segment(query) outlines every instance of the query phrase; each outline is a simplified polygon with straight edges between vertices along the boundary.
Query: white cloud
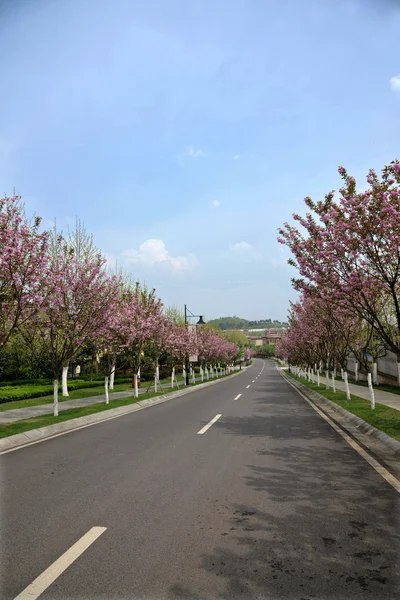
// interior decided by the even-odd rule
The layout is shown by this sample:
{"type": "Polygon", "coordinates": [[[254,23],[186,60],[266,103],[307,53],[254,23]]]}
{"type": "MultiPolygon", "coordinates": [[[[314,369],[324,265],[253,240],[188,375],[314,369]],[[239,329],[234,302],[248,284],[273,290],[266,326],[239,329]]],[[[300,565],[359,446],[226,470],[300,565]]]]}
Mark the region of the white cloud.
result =
{"type": "Polygon", "coordinates": [[[235,244],[230,245],[230,249],[232,254],[233,254],[237,257],[248,259],[260,260],[262,257],[261,253],[251,244],[245,241],[242,241],[235,244]]]}
{"type": "Polygon", "coordinates": [[[125,261],[129,264],[136,263],[144,266],[151,267],[158,265],[166,267],[173,272],[177,273],[179,272],[193,269],[198,263],[194,255],[189,254],[185,256],[171,256],[166,248],[165,243],[159,239],[149,239],[140,245],[138,249],[128,249],[123,254],[125,261]]]}
{"type": "Polygon", "coordinates": [[[184,166],[185,162],[185,159],[189,158],[191,159],[195,159],[204,157],[205,155],[204,151],[200,149],[196,149],[192,146],[189,146],[186,150],[185,152],[181,153],[178,157],[178,161],[181,166],[184,166]]]}
{"type": "Polygon", "coordinates": [[[237,154],[233,156],[233,160],[236,160],[240,159],[242,155],[241,154],[237,154]]]}
{"type": "Polygon", "coordinates": [[[213,200],[212,202],[212,206],[215,208],[217,208],[221,206],[221,205],[220,201],[216,200],[213,200]]]}
{"type": "Polygon", "coordinates": [[[237,243],[230,246],[230,249],[234,251],[247,251],[252,249],[253,247],[252,245],[245,241],[244,241],[237,243]]]}
{"type": "Polygon", "coordinates": [[[205,153],[200,149],[196,149],[192,146],[189,146],[184,154],[184,156],[190,157],[193,158],[199,158],[205,156],[205,153]]]}
{"type": "Polygon", "coordinates": [[[390,86],[393,91],[400,92],[400,74],[397,74],[399,75],[393,76],[390,80],[390,86]]]}

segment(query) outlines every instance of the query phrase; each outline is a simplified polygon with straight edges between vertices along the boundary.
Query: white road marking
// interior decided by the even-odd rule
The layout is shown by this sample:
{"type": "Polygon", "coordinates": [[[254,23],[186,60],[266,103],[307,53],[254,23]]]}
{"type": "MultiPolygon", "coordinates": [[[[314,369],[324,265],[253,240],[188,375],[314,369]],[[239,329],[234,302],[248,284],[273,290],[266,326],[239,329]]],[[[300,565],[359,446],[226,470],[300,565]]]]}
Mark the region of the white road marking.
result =
{"type": "Polygon", "coordinates": [[[221,414],[217,414],[212,420],[199,431],[196,433],[200,434],[204,434],[219,418],[223,415],[221,414]]]}
{"type": "Polygon", "coordinates": [[[251,385],[248,385],[247,384],[246,389],[251,387],[249,386],[251,385]]]}
{"type": "Polygon", "coordinates": [[[358,443],[339,427],[326,415],[307,398],[303,393],[284,377],[284,378],[307,402],[328,424],[330,424],[335,431],[340,434],[343,439],[367,462],[393,487],[396,491],[400,493],[400,481],[398,480],[386,469],[364,450],[358,443]]]}
{"type": "Polygon", "coordinates": [[[239,399],[242,395],[242,393],[238,394],[234,399],[235,401],[239,399]]]}
{"type": "Polygon", "coordinates": [[[18,595],[14,600],[36,600],[62,573],[108,528],[104,527],[93,527],[59,558],[18,595]]]}

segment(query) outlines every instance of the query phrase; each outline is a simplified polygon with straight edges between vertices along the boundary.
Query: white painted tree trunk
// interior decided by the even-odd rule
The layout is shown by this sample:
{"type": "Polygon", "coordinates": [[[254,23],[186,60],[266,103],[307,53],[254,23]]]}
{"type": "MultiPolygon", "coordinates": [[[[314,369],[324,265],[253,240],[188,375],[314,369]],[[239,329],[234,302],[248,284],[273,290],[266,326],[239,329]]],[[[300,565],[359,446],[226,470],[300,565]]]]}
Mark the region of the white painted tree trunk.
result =
{"type": "Polygon", "coordinates": [[[334,373],[332,373],[332,389],[335,394],[336,392],[336,386],[334,373]]]}
{"type": "Polygon", "coordinates": [[[175,374],[175,368],[174,366],[172,370],[171,381],[171,386],[172,390],[174,388],[175,374]]]}
{"type": "Polygon", "coordinates": [[[137,372],[134,376],[134,395],[137,399],[138,397],[138,376],[137,372]]]}
{"type": "Polygon", "coordinates": [[[329,380],[329,372],[327,369],[325,373],[326,379],[326,389],[330,389],[329,380]]]}
{"type": "Polygon", "coordinates": [[[200,367],[200,369],[201,381],[204,382],[204,372],[202,367],[200,367]]]}
{"type": "Polygon", "coordinates": [[[343,381],[344,377],[344,372],[342,367],[341,369],[341,378],[343,381]]]}
{"type": "Polygon", "coordinates": [[[64,397],[69,397],[68,388],[67,378],[68,374],[69,366],[68,364],[65,366],[63,366],[62,371],[62,396],[64,397]]]}
{"type": "Polygon", "coordinates": [[[59,413],[58,408],[58,379],[54,379],[53,384],[53,416],[58,416],[59,413]]]}
{"type": "Polygon", "coordinates": [[[397,379],[399,386],[400,384],[400,362],[398,362],[397,365],[397,379]]]}
{"type": "Polygon", "coordinates": [[[318,369],[317,374],[317,384],[319,388],[320,386],[320,373],[318,369]]]}
{"type": "Polygon", "coordinates": [[[104,383],[105,388],[105,392],[106,404],[109,404],[109,387],[108,389],[109,383],[109,377],[107,376],[105,376],[105,385],[104,383]]]}
{"type": "Polygon", "coordinates": [[[114,389],[115,371],[115,364],[114,364],[111,370],[110,378],[109,389],[112,390],[114,389]]]}
{"type": "Polygon", "coordinates": [[[157,361],[155,372],[155,376],[154,381],[155,381],[154,385],[155,391],[156,393],[158,391],[159,375],[159,366],[157,361]]]}
{"type": "Polygon", "coordinates": [[[208,382],[209,378],[209,371],[207,367],[205,369],[206,379],[208,382]]]}
{"type": "Polygon", "coordinates": [[[356,360],[355,365],[355,382],[359,381],[358,380],[358,363],[356,360]]]}
{"type": "Polygon", "coordinates": [[[376,361],[375,363],[374,361],[372,366],[373,368],[372,374],[373,384],[375,385],[379,385],[378,370],[376,361]]]}
{"type": "Polygon", "coordinates": [[[350,401],[351,397],[349,385],[348,380],[348,376],[347,372],[344,372],[343,375],[345,385],[347,400],[350,401]]]}
{"type": "Polygon", "coordinates": [[[334,364],[333,375],[334,378],[336,378],[336,364],[334,364]]]}
{"type": "Polygon", "coordinates": [[[371,409],[374,410],[375,408],[375,399],[374,392],[373,388],[372,381],[371,373],[368,373],[367,378],[369,390],[370,391],[371,409]]]}

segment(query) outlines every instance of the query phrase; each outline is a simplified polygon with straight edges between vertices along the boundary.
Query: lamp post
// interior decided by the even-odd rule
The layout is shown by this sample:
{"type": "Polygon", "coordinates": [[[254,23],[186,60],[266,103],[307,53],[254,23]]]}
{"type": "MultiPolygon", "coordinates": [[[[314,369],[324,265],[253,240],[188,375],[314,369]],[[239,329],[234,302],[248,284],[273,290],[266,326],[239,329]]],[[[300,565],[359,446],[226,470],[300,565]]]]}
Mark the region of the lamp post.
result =
{"type": "MultiPolygon", "coordinates": [[[[196,325],[204,325],[205,323],[202,315],[195,315],[188,309],[186,303],[184,306],[185,325],[188,325],[188,319],[191,318],[199,318],[198,323],[197,321],[196,325]]],[[[186,385],[189,385],[189,372],[190,366],[189,357],[190,356],[186,355],[185,360],[186,381],[186,385]]]]}

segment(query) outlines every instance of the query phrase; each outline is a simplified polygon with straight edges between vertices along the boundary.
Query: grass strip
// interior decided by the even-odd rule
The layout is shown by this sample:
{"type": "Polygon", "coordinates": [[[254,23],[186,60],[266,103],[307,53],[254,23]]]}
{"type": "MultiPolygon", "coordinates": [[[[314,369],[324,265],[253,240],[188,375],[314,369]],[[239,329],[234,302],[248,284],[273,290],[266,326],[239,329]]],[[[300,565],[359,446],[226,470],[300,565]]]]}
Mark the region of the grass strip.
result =
{"type": "Polygon", "coordinates": [[[147,398],[152,398],[163,394],[159,393],[154,393],[143,394],[138,398],[132,397],[124,398],[112,401],[107,405],[103,403],[94,404],[89,406],[70,409],[60,412],[58,417],[54,417],[52,414],[35,417],[15,422],[2,424],[0,426],[0,438],[6,437],[34,429],[40,428],[58,423],[104,411],[123,406],[129,406],[147,398]]]}
{"type": "Polygon", "coordinates": [[[352,395],[350,401],[347,400],[345,391],[337,390],[335,394],[331,389],[325,389],[325,385],[317,385],[286,371],[287,375],[304,385],[310,389],[315,391],[336,404],[344,408],[378,429],[389,435],[395,439],[400,441],[400,411],[377,402],[373,411],[370,407],[370,403],[368,400],[352,395]]]}
{"type": "MultiPolygon", "coordinates": [[[[112,400],[112,396],[110,396],[110,401],[107,406],[104,402],[66,410],[60,412],[58,417],[54,417],[52,414],[40,416],[9,423],[0,424],[0,438],[6,437],[34,429],[36,429],[77,418],[108,410],[122,406],[127,406],[149,398],[153,398],[165,394],[161,391],[156,393],[152,392],[140,394],[138,398],[131,396],[124,398],[112,400]]],[[[186,387],[181,385],[180,390],[176,388],[173,390],[169,389],[165,390],[165,393],[182,390],[186,387]]],[[[190,384],[189,388],[199,385],[204,382],[199,381],[193,384],[190,384]]],[[[230,375],[225,375],[218,378],[220,380],[230,375]]]]}
{"type": "MultiPolygon", "coordinates": [[[[53,404],[53,395],[52,393],[45,396],[35,397],[24,399],[5,402],[0,404],[0,412],[16,409],[49,404],[53,404]]],[[[91,397],[99,395],[105,395],[104,382],[95,387],[91,387],[74,390],[69,390],[69,397],[63,397],[60,393],[58,399],[60,403],[65,401],[91,397]]],[[[113,390],[110,390],[110,399],[113,393],[118,392],[123,392],[132,390],[131,381],[123,383],[116,383],[113,390]]],[[[143,381],[140,389],[147,389],[149,382],[143,381]]],[[[170,379],[166,380],[161,380],[161,385],[166,385],[170,383],[170,379]]],[[[179,383],[181,383],[182,379],[178,378],[179,383]]]]}

